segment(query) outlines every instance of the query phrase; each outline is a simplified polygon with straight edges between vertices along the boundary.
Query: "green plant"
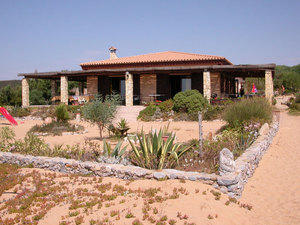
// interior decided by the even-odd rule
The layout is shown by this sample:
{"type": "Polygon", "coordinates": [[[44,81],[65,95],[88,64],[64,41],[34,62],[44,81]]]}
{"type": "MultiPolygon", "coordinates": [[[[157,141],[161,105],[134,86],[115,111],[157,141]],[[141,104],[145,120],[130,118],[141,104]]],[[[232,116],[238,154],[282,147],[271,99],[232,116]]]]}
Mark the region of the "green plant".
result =
{"type": "Polygon", "coordinates": [[[272,110],[271,106],[268,101],[264,98],[251,98],[249,99],[244,99],[228,106],[224,113],[223,117],[230,127],[240,127],[244,125],[246,123],[252,121],[259,121],[263,123],[268,122],[270,122],[272,118],[272,110]]]}
{"type": "Polygon", "coordinates": [[[213,120],[221,117],[222,114],[225,108],[225,106],[223,105],[210,105],[206,107],[208,108],[204,111],[203,118],[205,120],[213,120]]]}
{"type": "Polygon", "coordinates": [[[4,151],[10,147],[11,147],[13,143],[15,140],[15,134],[14,130],[7,126],[0,128],[0,150],[4,151]]]}
{"type": "Polygon", "coordinates": [[[74,132],[83,131],[84,129],[84,127],[80,125],[75,124],[75,125],[68,123],[64,123],[53,121],[51,123],[39,125],[38,124],[31,127],[28,133],[44,133],[44,134],[57,136],[62,135],[63,132],[74,132]]]}
{"type": "Polygon", "coordinates": [[[158,106],[163,113],[167,113],[172,111],[173,109],[174,103],[172,99],[168,99],[168,100],[161,102],[158,106]]]}
{"type": "Polygon", "coordinates": [[[117,126],[115,126],[112,124],[111,124],[106,128],[110,131],[108,132],[112,132],[115,136],[119,137],[123,137],[127,136],[127,133],[130,128],[126,120],[127,119],[121,119],[120,122],[118,122],[117,126]]]}
{"type": "Polygon", "coordinates": [[[115,116],[117,107],[120,101],[120,96],[115,94],[111,94],[113,95],[107,95],[103,100],[102,96],[98,96],[91,102],[86,104],[83,108],[83,114],[84,118],[92,123],[96,123],[98,127],[100,132],[100,138],[103,138],[103,131],[105,127],[107,127],[115,116]]]}
{"type": "Polygon", "coordinates": [[[8,110],[13,117],[22,117],[29,116],[30,114],[30,109],[28,108],[23,108],[18,106],[14,106],[16,107],[8,108],[8,110]]]}
{"type": "Polygon", "coordinates": [[[150,102],[148,106],[144,109],[139,112],[138,120],[139,119],[141,119],[143,121],[150,121],[152,116],[153,116],[158,106],[151,102],[150,102]]]}
{"type": "Polygon", "coordinates": [[[67,108],[68,107],[64,104],[62,104],[58,105],[55,109],[55,114],[57,122],[61,122],[64,123],[68,122],[68,121],[70,118],[67,108]]]}
{"type": "Polygon", "coordinates": [[[115,157],[117,158],[118,156],[118,158],[122,157],[125,152],[125,151],[127,147],[127,145],[122,148],[122,146],[121,148],[123,142],[121,141],[120,140],[114,148],[113,149],[110,143],[106,142],[106,140],[103,140],[103,151],[105,156],[115,157]]]}
{"type": "Polygon", "coordinates": [[[134,145],[129,138],[129,142],[132,148],[133,154],[131,154],[131,159],[133,164],[146,168],[151,169],[157,169],[170,168],[176,165],[183,154],[187,152],[190,148],[190,146],[184,147],[180,144],[174,143],[175,135],[171,134],[165,142],[163,139],[163,129],[160,129],[158,133],[156,132],[147,134],[147,135],[143,132],[137,135],[139,142],[139,146],[134,145]]]}
{"type": "Polygon", "coordinates": [[[177,93],[174,97],[174,110],[178,112],[187,112],[191,120],[197,120],[198,116],[198,112],[201,111],[205,110],[209,104],[208,100],[205,98],[203,96],[198,90],[188,90],[186,91],[177,93]]]}

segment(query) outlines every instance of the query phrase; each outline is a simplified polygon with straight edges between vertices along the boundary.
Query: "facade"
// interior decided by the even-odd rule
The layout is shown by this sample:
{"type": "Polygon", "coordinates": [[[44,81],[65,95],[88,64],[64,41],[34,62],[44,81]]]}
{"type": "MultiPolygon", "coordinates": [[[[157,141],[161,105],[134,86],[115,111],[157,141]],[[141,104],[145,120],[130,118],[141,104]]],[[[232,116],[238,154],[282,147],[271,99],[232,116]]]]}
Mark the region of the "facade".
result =
{"type": "MultiPolygon", "coordinates": [[[[116,48],[110,47],[110,59],[90,62],[80,64],[82,70],[76,71],[70,71],[18,74],[25,77],[22,83],[23,92],[23,107],[29,106],[29,88],[27,80],[31,78],[40,79],[52,79],[53,86],[60,84],[61,92],[60,101],[67,104],[69,99],[68,94],[68,80],[79,81],[82,83],[82,87],[86,86],[86,91],[89,96],[100,94],[104,96],[113,92],[119,93],[127,106],[136,105],[155,100],[165,100],[173,97],[176,93],[190,89],[196,89],[201,93],[209,100],[211,96],[224,97],[233,97],[238,95],[241,84],[246,77],[265,77],[266,81],[265,95],[270,101],[273,96],[273,79],[275,64],[253,65],[234,65],[224,57],[218,56],[195,54],[169,51],[126,57],[117,58],[116,48]]],[[[84,93],[82,88],[81,95],[84,93]]]]}

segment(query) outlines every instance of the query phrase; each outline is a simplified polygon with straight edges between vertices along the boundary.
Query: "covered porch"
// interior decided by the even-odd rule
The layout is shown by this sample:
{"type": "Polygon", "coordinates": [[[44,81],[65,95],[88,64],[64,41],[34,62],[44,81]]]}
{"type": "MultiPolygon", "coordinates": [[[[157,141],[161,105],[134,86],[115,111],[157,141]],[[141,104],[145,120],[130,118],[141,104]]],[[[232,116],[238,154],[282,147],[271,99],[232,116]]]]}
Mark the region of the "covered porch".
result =
{"type": "Polygon", "coordinates": [[[68,105],[70,98],[68,91],[68,81],[75,81],[80,82],[79,89],[77,93],[78,97],[84,96],[88,99],[98,94],[104,96],[113,92],[120,94],[124,104],[127,106],[137,105],[154,100],[166,100],[173,97],[177,92],[193,89],[199,90],[209,101],[212,96],[223,97],[234,97],[238,96],[242,81],[249,77],[265,78],[265,97],[271,102],[273,95],[273,80],[275,64],[262,64],[258,65],[222,65],[192,66],[178,66],[123,68],[70,71],[27,73],[22,73],[18,75],[24,77],[22,81],[22,104],[24,108],[30,106],[29,97],[30,93],[29,86],[29,79],[51,79],[51,92],[53,97],[56,96],[56,90],[58,85],[60,85],[60,102],[68,105]]]}

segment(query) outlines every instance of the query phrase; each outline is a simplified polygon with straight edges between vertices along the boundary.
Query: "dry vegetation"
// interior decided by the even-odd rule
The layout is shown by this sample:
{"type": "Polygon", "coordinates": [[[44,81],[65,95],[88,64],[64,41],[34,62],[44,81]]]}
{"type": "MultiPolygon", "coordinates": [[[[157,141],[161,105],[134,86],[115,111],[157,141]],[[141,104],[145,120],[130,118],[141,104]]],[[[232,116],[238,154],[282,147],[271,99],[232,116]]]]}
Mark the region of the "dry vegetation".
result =
{"type": "MultiPolygon", "coordinates": [[[[179,206],[173,214],[165,214],[164,205],[175,203],[175,200],[183,199],[187,196],[192,195],[196,195],[201,198],[208,196],[216,201],[222,201],[223,205],[235,204],[240,207],[251,211],[252,206],[237,201],[221,195],[218,191],[211,190],[205,186],[205,189],[201,191],[190,186],[176,181],[168,189],[161,187],[165,184],[170,185],[167,181],[161,181],[151,187],[140,185],[140,181],[116,181],[115,179],[62,174],[40,170],[25,168],[21,169],[13,165],[8,165],[2,164],[0,167],[0,224],[35,224],[48,222],[54,219],[53,223],[66,224],[120,224],[125,222],[127,224],[196,224],[185,211],[181,211],[179,206]]],[[[209,219],[215,219],[217,216],[212,209],[211,213],[205,216],[209,219]]]]}

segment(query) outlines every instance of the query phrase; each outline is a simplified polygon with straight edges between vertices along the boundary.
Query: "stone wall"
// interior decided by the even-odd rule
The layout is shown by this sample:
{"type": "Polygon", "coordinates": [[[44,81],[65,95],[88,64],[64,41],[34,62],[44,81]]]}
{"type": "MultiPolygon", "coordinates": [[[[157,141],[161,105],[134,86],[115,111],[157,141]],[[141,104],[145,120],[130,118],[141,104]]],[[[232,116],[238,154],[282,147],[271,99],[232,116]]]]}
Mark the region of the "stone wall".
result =
{"type": "Polygon", "coordinates": [[[195,172],[188,172],[171,169],[165,169],[158,171],[150,170],[135,166],[126,166],[119,164],[111,164],[92,162],[84,162],[70,159],[45,157],[41,156],[22,155],[22,154],[6,152],[0,152],[0,163],[4,163],[17,164],[21,166],[30,166],[66,173],[74,173],[87,174],[105,177],[108,176],[112,176],[123,179],[155,179],[159,180],[164,179],[184,179],[193,181],[200,180],[205,183],[209,184],[232,197],[240,197],[244,187],[248,180],[253,174],[261,159],[271,143],[279,128],[279,123],[276,121],[271,124],[270,128],[262,128],[259,137],[239,158],[234,161],[230,151],[222,150],[220,156],[220,175],[195,172]]]}
{"type": "Polygon", "coordinates": [[[87,76],[87,94],[89,94],[93,95],[98,94],[98,76],[87,76]]]}
{"type": "Polygon", "coordinates": [[[219,188],[222,192],[227,193],[232,197],[240,197],[244,188],[244,186],[248,180],[252,176],[262,157],[268,148],[277,132],[279,128],[279,123],[280,122],[276,121],[271,124],[270,129],[268,124],[263,125],[260,131],[260,135],[256,141],[247,149],[245,151],[240,157],[233,161],[233,155],[230,156],[231,152],[230,153],[224,149],[220,153],[220,176],[217,180],[217,182],[214,187],[219,188]]]}
{"type": "Polygon", "coordinates": [[[150,100],[149,94],[156,94],[156,74],[143,74],[141,75],[140,76],[140,90],[141,102],[149,102],[150,100]]]}

